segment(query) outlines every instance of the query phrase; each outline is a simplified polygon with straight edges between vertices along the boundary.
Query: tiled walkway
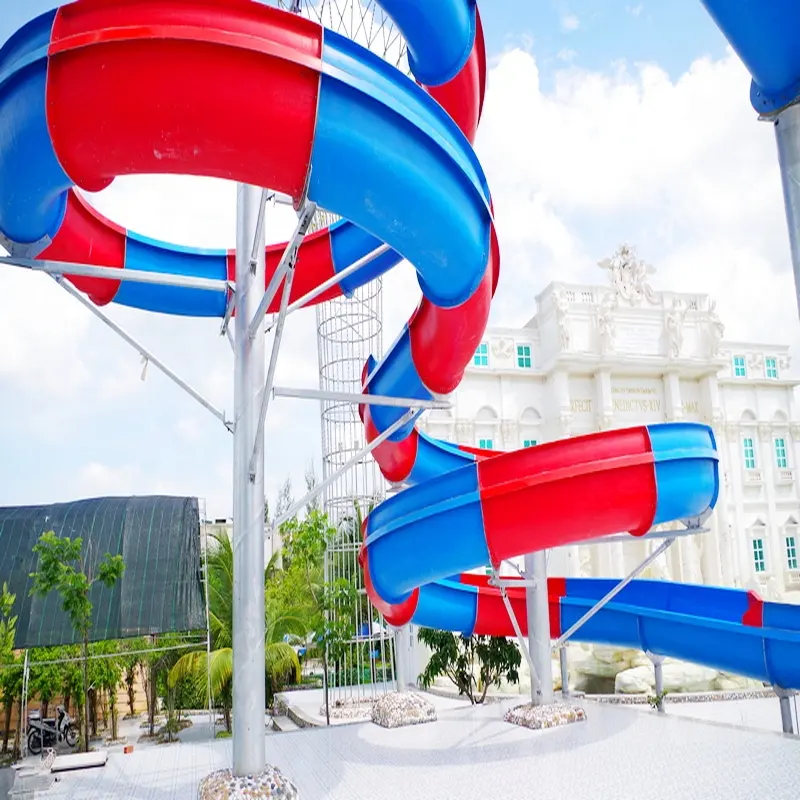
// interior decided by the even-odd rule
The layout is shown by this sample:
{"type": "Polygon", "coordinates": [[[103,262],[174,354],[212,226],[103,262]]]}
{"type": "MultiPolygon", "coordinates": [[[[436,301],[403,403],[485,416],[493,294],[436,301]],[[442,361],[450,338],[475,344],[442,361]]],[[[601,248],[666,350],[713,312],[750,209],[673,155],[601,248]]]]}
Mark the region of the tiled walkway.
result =
{"type": "MultiPolygon", "coordinates": [[[[466,798],[535,798],[539,800],[614,800],[618,798],[702,800],[797,799],[800,795],[800,739],[622,708],[586,704],[589,721],[554,730],[533,732],[502,723],[502,708],[495,704],[478,709],[442,710],[438,723],[386,731],[371,723],[267,736],[268,759],[295,780],[302,800],[381,800],[420,798],[459,800],[466,798]]],[[[200,778],[213,769],[231,764],[230,740],[144,749],[127,756],[113,752],[104,770],[64,775],[49,791],[36,796],[55,799],[124,798],[131,800],[194,800],[200,778]]]]}

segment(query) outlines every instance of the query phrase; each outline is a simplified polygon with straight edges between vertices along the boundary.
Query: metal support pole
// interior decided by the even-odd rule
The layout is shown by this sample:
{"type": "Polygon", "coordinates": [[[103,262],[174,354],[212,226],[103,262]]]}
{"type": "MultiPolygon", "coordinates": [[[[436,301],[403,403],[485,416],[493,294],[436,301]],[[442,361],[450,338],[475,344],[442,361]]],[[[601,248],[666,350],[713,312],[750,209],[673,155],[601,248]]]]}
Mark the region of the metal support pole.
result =
{"type": "Polygon", "coordinates": [[[782,724],[782,732],[789,734],[795,734],[790,700],[791,694],[779,686],[773,686],[773,689],[779,700],[782,724]]]}
{"type": "Polygon", "coordinates": [[[207,629],[206,634],[206,644],[207,666],[206,672],[207,686],[207,692],[210,732],[211,739],[215,739],[215,726],[214,703],[212,686],[211,663],[211,656],[212,648],[210,624],[209,585],[208,562],[208,536],[207,525],[205,521],[206,512],[204,509],[203,522],[203,538],[204,586],[204,591],[205,609],[207,629]]]}
{"type": "Polygon", "coordinates": [[[663,698],[664,689],[663,676],[663,658],[658,655],[647,653],[654,667],[654,671],[656,700],[656,708],[659,713],[665,713],[663,698]]]}
{"type": "Polygon", "coordinates": [[[236,776],[259,774],[265,769],[265,687],[264,508],[265,501],[263,456],[257,466],[255,480],[250,480],[249,463],[255,442],[265,371],[265,339],[263,334],[250,338],[249,326],[264,295],[265,279],[265,241],[257,250],[256,269],[251,271],[250,257],[257,230],[262,189],[240,183],[237,187],[237,222],[236,275],[237,313],[234,321],[235,333],[234,400],[235,408],[233,498],[234,515],[233,632],[233,769],[236,776]]]}
{"type": "Polygon", "coordinates": [[[528,644],[535,670],[537,681],[535,686],[534,675],[531,675],[531,700],[534,705],[545,705],[553,703],[554,699],[551,659],[549,609],[547,581],[547,558],[545,550],[525,555],[524,564],[526,578],[533,582],[526,589],[526,604],[528,624],[528,644]]]}
{"type": "Polygon", "coordinates": [[[640,565],[621,581],[592,607],[552,644],[554,649],[561,648],[568,640],[578,630],[652,563],[674,543],[675,539],[671,538],[666,540],[643,561],[640,565]]]}
{"type": "Polygon", "coordinates": [[[776,137],[789,239],[795,282],[796,300],[800,314],[800,106],[796,101],[773,118],[776,137]]]}
{"type": "Polygon", "coordinates": [[[116,267],[89,265],[80,263],[0,256],[0,263],[58,276],[70,275],[97,278],[105,280],[152,284],[228,293],[229,283],[224,279],[214,279],[167,273],[158,273],[139,270],[126,269],[122,270],[116,267]]]}
{"type": "Polygon", "coordinates": [[[569,681],[568,654],[565,646],[559,649],[559,655],[561,678],[562,688],[561,690],[562,698],[566,699],[570,696],[569,681]]]}
{"type": "Polygon", "coordinates": [[[148,349],[142,345],[62,277],[54,277],[61,287],[103,322],[141,355],[146,363],[151,363],[165,375],[216,417],[230,430],[231,426],[225,415],[224,411],[218,409],[158,358],[148,349]]]}
{"type": "MultiPolygon", "coordinates": [[[[28,698],[30,667],[29,652],[26,648],[24,655],[23,676],[22,703],[22,718],[17,722],[20,730],[20,753],[23,758],[27,756],[27,739],[26,730],[28,698]]],[[[44,741],[39,742],[42,746],[42,752],[44,752],[44,741]]],[[[44,719],[40,716],[41,723],[44,724],[44,719]]]]}
{"type": "Polygon", "coordinates": [[[406,692],[411,683],[409,676],[409,669],[410,629],[408,625],[395,629],[394,635],[396,679],[398,692],[406,692]]]}
{"type": "Polygon", "coordinates": [[[298,399],[329,400],[370,405],[376,405],[393,407],[430,410],[434,409],[445,410],[451,408],[451,403],[446,400],[419,400],[412,398],[407,398],[370,394],[326,391],[314,389],[279,387],[273,387],[272,391],[273,397],[288,397],[298,399]]]}

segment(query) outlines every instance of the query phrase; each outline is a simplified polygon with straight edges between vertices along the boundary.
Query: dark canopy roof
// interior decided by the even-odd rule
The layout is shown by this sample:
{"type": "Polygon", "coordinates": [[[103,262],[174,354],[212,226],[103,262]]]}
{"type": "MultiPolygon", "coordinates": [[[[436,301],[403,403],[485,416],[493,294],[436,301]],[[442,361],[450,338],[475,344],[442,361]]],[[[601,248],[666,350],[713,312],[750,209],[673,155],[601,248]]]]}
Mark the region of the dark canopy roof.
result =
{"type": "Polygon", "coordinates": [[[16,597],[14,612],[18,617],[15,646],[23,648],[69,644],[80,640],[61,608],[61,598],[54,592],[43,598],[29,596],[32,583],[29,574],[38,568],[33,548],[42,533],[53,530],[59,537],[83,538],[83,550],[89,569],[93,570],[106,553],[122,555],[126,566],[124,576],[112,590],[96,582],[89,594],[93,604],[92,641],[123,638],[177,631],[206,630],[206,623],[201,568],[199,509],[197,498],[152,496],[148,497],[106,497],[52,505],[0,508],[0,582],[7,582],[10,590],[16,597]]]}

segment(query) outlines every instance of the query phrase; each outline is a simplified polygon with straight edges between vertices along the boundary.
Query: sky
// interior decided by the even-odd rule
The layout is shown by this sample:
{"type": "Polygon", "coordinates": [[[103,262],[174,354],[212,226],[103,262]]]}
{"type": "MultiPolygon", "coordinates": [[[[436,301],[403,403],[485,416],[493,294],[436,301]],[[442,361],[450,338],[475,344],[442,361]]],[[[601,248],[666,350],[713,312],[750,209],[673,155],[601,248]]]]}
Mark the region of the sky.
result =
{"type": "MultiPolygon", "coordinates": [[[[773,132],[758,120],[749,103],[749,77],[697,0],[591,1],[568,3],[555,0],[485,0],[481,4],[490,62],[484,117],[476,146],[493,194],[503,265],[490,323],[514,327],[533,316],[536,296],[551,280],[605,282],[597,263],[626,240],[657,270],[650,280],[656,289],[707,293],[715,298],[729,338],[790,344],[795,352],[799,333],[773,132]]],[[[105,494],[180,493],[204,498],[210,518],[230,515],[232,438],[216,419],[150,366],[143,377],[141,357],[46,276],[0,267],[0,506],[55,502],[105,494]]],[[[182,244],[210,247],[232,247],[235,236],[235,187],[210,180],[140,176],[122,179],[90,200],[105,214],[140,233],[182,244]]],[[[120,307],[105,307],[109,314],[221,408],[232,408],[232,354],[216,322],[151,315],[120,307]]],[[[272,499],[288,475],[299,495],[307,463],[320,464],[318,404],[305,400],[275,399],[266,425],[267,493],[272,499]]],[[[317,387],[318,371],[313,310],[290,317],[275,381],[280,386],[317,387]]],[[[387,276],[384,297],[385,345],[389,344],[420,298],[413,273],[406,265],[387,276]]],[[[56,4],[43,0],[0,4],[0,40],[5,40],[19,25],[56,4]]],[[[275,242],[288,236],[295,220],[287,209],[273,209],[267,217],[268,238],[275,242]]]]}

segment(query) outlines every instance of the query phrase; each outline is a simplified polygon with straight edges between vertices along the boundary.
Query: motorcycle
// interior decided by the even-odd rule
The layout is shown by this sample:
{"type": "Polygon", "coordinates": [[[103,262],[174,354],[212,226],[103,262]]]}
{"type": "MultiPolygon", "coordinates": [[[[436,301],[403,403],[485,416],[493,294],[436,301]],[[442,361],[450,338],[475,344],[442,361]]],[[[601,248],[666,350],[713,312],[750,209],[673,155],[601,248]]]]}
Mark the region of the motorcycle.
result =
{"type": "Polygon", "coordinates": [[[77,745],[79,738],[79,731],[74,721],[66,711],[63,705],[58,704],[56,718],[41,719],[38,715],[32,715],[28,717],[28,752],[34,755],[40,754],[44,747],[54,747],[60,742],[65,741],[69,747],[73,748],[77,745]]]}

